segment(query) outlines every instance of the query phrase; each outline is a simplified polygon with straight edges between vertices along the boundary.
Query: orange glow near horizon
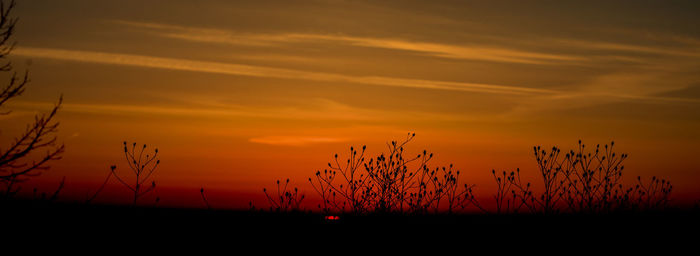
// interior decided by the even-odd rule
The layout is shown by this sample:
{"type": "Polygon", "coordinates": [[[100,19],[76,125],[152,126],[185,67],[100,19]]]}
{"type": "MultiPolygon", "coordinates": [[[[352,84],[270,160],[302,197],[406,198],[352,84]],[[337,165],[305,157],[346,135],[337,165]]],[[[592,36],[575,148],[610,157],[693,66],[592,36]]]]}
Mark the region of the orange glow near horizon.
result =
{"type": "MultiPolygon", "coordinates": [[[[22,185],[23,195],[31,197],[33,188],[48,193],[66,176],[62,200],[82,201],[97,189],[109,173],[109,167],[116,164],[118,173],[129,172],[122,150],[123,141],[159,149],[161,164],[153,174],[158,188],[140,203],[147,205],[160,196],[162,205],[181,207],[204,207],[199,191],[203,187],[213,208],[246,208],[251,201],[258,207],[268,206],[261,188],[273,188],[276,180],[287,178],[307,196],[305,207],[314,210],[317,199],[307,179],[325,168],[336,152],[344,160],[350,147],[367,146],[370,158],[385,152],[387,141],[404,139],[409,131],[417,135],[406,147],[408,155],[426,150],[435,154],[431,167],[453,164],[461,172],[460,181],[476,185],[475,194],[488,200],[494,188],[491,170],[510,171],[521,168],[523,176],[539,187],[532,147],[574,149],[579,139],[592,146],[616,141],[616,152],[630,154],[625,163],[625,184],[633,184],[636,177],[664,177],[674,183],[673,199],[683,204],[700,200],[700,164],[697,160],[700,126],[700,33],[686,21],[698,21],[692,7],[665,11],[640,2],[635,8],[613,3],[560,3],[537,6],[516,1],[506,5],[471,2],[458,3],[327,1],[294,4],[283,0],[271,5],[250,1],[237,2],[203,1],[194,14],[185,1],[172,1],[166,5],[136,1],[88,3],[73,1],[35,1],[18,3],[17,46],[10,56],[17,69],[30,71],[31,82],[23,95],[7,103],[10,115],[0,116],[1,146],[12,140],[37,113],[48,111],[60,95],[64,95],[58,138],[67,146],[62,160],[52,162],[50,170],[22,185]]],[[[129,204],[129,191],[112,179],[95,202],[129,204]]]]}

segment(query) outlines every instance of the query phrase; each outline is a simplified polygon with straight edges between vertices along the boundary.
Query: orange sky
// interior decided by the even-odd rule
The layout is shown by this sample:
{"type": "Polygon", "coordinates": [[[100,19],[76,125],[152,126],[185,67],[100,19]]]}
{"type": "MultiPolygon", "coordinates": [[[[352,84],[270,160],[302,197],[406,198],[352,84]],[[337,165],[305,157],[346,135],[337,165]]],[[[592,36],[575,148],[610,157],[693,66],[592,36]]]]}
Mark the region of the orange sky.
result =
{"type": "MultiPolygon", "coordinates": [[[[304,3],[287,1],[200,1],[193,7],[191,1],[38,1],[19,2],[15,14],[20,18],[15,39],[19,42],[11,57],[18,69],[29,69],[32,80],[24,94],[6,105],[15,112],[1,120],[2,142],[7,142],[39,111],[47,111],[62,93],[65,99],[60,115],[59,139],[67,145],[63,160],[52,163],[52,169],[25,186],[50,190],[66,175],[65,197],[82,198],[101,184],[111,165],[127,170],[121,147],[125,140],[159,147],[162,164],[155,174],[163,204],[201,207],[198,190],[205,186],[215,207],[242,207],[251,199],[262,205],[262,187],[271,187],[276,179],[288,177],[311,197],[313,193],[305,180],[331,160],[334,153],[344,154],[350,146],[366,144],[372,156],[385,149],[385,141],[402,139],[409,130],[418,135],[408,148],[409,152],[431,151],[436,154],[435,165],[452,163],[463,172],[462,179],[478,185],[477,194],[488,196],[492,187],[490,169],[511,170],[517,167],[532,175],[536,167],[531,151],[533,145],[573,148],[579,139],[593,146],[615,140],[620,151],[630,155],[625,168],[629,177],[658,175],[673,181],[676,197],[700,198],[700,167],[696,149],[700,144],[700,40],[697,3],[691,1],[550,3],[443,1],[309,1],[304,3]]],[[[99,202],[129,201],[128,192],[113,180],[99,202]]]]}

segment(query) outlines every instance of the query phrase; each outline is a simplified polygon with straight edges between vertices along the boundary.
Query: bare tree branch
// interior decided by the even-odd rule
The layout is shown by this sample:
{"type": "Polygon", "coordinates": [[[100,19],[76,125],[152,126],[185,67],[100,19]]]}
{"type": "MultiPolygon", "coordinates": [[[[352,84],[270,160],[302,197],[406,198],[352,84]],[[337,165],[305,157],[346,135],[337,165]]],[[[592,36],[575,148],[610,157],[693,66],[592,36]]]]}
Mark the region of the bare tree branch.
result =
{"type": "MultiPolygon", "coordinates": [[[[59,123],[55,121],[56,115],[62,104],[63,97],[61,96],[50,112],[36,115],[32,123],[28,124],[24,132],[19,135],[8,145],[0,150],[0,182],[6,186],[6,197],[19,191],[13,188],[14,185],[27,180],[31,177],[37,176],[49,168],[48,162],[60,159],[65,149],[64,145],[57,143],[57,132],[59,123]],[[38,155],[43,151],[43,156],[38,155]]],[[[25,86],[30,82],[27,70],[21,78],[13,68],[10,62],[5,60],[16,44],[10,40],[18,20],[10,15],[15,6],[14,0],[8,2],[0,0],[0,61],[6,61],[0,67],[0,72],[12,72],[8,83],[0,91],[0,107],[10,100],[19,96],[25,91],[25,86]]],[[[11,112],[3,110],[0,115],[5,115],[11,112]]]]}

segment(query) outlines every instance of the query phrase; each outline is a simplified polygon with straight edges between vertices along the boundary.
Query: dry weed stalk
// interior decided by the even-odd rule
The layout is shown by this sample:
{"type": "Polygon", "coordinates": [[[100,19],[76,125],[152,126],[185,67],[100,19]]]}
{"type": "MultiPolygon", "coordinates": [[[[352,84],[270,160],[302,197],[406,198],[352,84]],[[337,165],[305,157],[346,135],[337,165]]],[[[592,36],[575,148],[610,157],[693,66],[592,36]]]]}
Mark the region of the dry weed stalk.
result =
{"type": "Polygon", "coordinates": [[[155,189],[156,185],[155,181],[150,180],[150,186],[144,188],[143,184],[148,184],[149,179],[160,163],[158,156],[159,150],[154,148],[154,155],[144,154],[147,147],[145,143],[138,152],[136,149],[136,143],[133,143],[130,151],[125,140],[123,145],[125,157],[130,168],[134,175],[134,179],[133,184],[128,183],[116,173],[116,166],[113,165],[111,169],[111,173],[117,180],[131,191],[133,192],[133,204],[136,205],[138,199],[147,194],[155,189]]]}
{"type": "Polygon", "coordinates": [[[326,213],[337,212],[348,212],[354,214],[377,213],[411,213],[415,214],[432,212],[436,213],[443,209],[450,213],[457,209],[462,209],[475,201],[472,192],[472,186],[466,184],[460,185],[459,180],[460,171],[453,170],[453,166],[429,168],[428,164],[434,155],[425,150],[413,157],[408,157],[404,147],[415,138],[415,133],[409,133],[402,142],[392,141],[387,144],[387,152],[368,160],[365,159],[366,145],[359,152],[352,146],[347,160],[341,164],[336,153],[333,163],[328,163],[329,169],[316,172],[315,178],[309,178],[309,182],[322,199],[322,203],[318,206],[320,210],[326,213]]]}
{"type": "Polygon", "coordinates": [[[503,174],[503,179],[497,177],[497,212],[501,212],[504,195],[511,192],[513,202],[505,202],[509,207],[504,212],[516,212],[526,208],[529,212],[549,214],[565,212],[572,213],[608,213],[617,211],[636,210],[648,210],[659,209],[667,206],[672,187],[669,181],[660,180],[655,177],[647,184],[643,183],[639,176],[637,186],[626,188],[622,183],[623,172],[624,168],[623,162],[629,155],[614,152],[614,142],[601,146],[597,144],[593,151],[586,151],[586,145],[579,140],[577,150],[571,150],[560,158],[561,149],[553,147],[549,152],[538,146],[534,147],[534,154],[542,181],[542,189],[538,196],[533,196],[533,191],[529,182],[524,186],[520,179],[520,172],[511,172],[510,175],[503,174]]]}
{"type": "MultiPolygon", "coordinates": [[[[271,196],[268,192],[267,188],[263,188],[263,192],[264,192],[267,198],[270,205],[270,211],[279,212],[297,212],[301,210],[301,204],[306,195],[304,195],[299,193],[299,189],[295,187],[289,190],[289,184],[290,180],[287,178],[283,185],[278,179],[276,182],[276,196],[271,196]]],[[[252,203],[250,203],[251,209],[253,209],[252,203]]]]}

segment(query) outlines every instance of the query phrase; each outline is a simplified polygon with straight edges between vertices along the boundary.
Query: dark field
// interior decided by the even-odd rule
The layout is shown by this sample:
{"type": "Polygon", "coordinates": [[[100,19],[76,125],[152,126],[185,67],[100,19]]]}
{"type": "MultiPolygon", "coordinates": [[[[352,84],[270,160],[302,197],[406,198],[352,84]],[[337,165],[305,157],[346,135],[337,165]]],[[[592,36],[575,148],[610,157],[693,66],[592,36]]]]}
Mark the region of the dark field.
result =
{"type": "Polygon", "coordinates": [[[3,204],[0,216],[7,221],[5,230],[15,234],[48,233],[61,237],[63,232],[69,231],[70,236],[91,239],[98,237],[107,237],[138,234],[155,239],[173,236],[201,238],[211,236],[250,234],[246,239],[254,239],[259,236],[269,239],[300,239],[311,237],[330,239],[327,235],[336,235],[396,239],[400,237],[414,237],[487,240],[514,239],[521,241],[555,240],[568,241],[592,239],[598,241],[620,242],[635,239],[682,242],[680,241],[698,239],[697,232],[700,225],[698,209],[671,209],[655,212],[637,212],[593,215],[579,214],[540,215],[522,214],[499,215],[475,214],[384,215],[378,214],[357,216],[349,215],[339,215],[337,220],[329,220],[322,214],[294,212],[282,213],[250,211],[163,208],[144,208],[125,206],[65,204],[45,204],[32,201],[12,201],[3,204]]]}

